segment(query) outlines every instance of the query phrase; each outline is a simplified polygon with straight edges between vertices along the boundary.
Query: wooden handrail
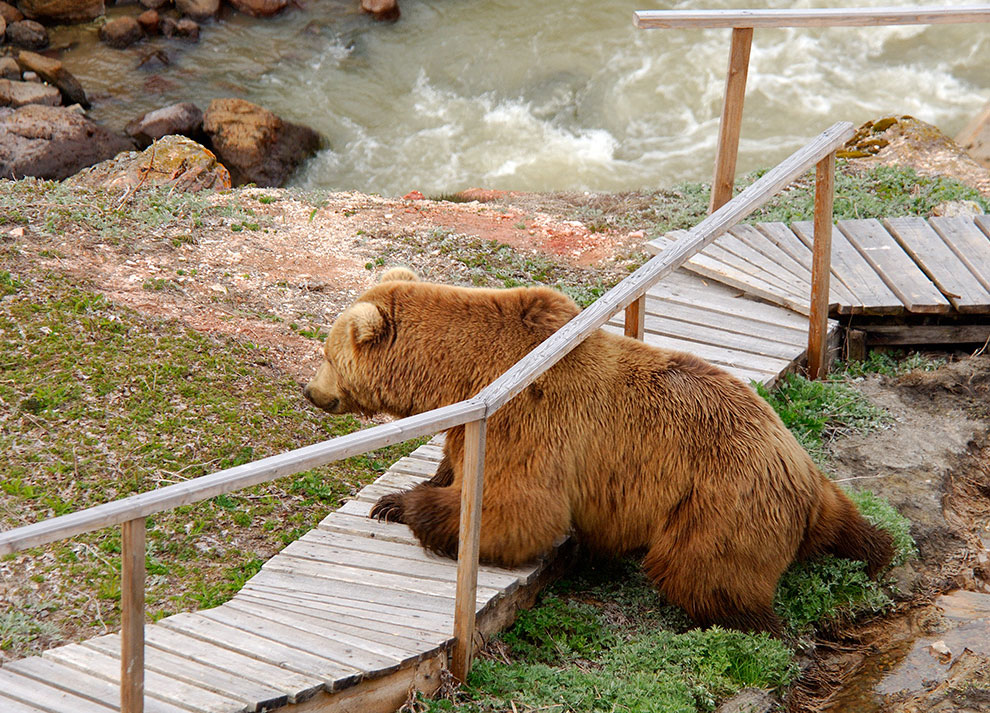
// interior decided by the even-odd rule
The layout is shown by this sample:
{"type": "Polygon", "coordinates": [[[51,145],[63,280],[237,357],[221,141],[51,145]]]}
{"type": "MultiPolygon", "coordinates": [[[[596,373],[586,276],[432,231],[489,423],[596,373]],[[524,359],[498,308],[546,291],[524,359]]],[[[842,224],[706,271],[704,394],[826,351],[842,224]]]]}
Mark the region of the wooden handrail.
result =
{"type": "Polygon", "coordinates": [[[990,21],[990,4],[948,7],[940,6],[860,8],[710,10],[705,11],[683,10],[646,10],[634,12],[634,22],[637,27],[647,29],[730,28],[761,28],[851,26],[879,26],[925,24],[951,24],[990,21]]]}
{"type": "Polygon", "coordinates": [[[227,469],[204,476],[0,533],[0,556],[27,548],[45,544],[150,515],[159,512],[209,499],[218,495],[257,485],[379,448],[465,424],[484,416],[485,405],[475,400],[466,400],[428,412],[334,438],[330,440],[227,469]]]}
{"type": "Polygon", "coordinates": [[[761,205],[770,197],[845,143],[855,133],[851,122],[838,122],[768,172],[729,202],[706,218],[670,247],[647,262],[547,339],[477,395],[477,399],[485,403],[490,416],[605,323],[617,312],[636,300],[658,281],[673,271],[761,205]]]}

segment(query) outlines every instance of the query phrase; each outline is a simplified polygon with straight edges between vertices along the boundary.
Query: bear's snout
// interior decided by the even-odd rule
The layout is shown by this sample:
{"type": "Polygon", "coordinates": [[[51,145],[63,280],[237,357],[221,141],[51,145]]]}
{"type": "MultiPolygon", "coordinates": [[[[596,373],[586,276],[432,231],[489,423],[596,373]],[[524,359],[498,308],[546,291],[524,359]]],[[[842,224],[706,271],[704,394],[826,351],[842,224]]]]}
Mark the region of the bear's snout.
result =
{"type": "Polygon", "coordinates": [[[303,394],[306,399],[319,408],[330,413],[339,413],[340,399],[335,397],[331,398],[327,398],[312,387],[312,382],[303,387],[303,394]]]}

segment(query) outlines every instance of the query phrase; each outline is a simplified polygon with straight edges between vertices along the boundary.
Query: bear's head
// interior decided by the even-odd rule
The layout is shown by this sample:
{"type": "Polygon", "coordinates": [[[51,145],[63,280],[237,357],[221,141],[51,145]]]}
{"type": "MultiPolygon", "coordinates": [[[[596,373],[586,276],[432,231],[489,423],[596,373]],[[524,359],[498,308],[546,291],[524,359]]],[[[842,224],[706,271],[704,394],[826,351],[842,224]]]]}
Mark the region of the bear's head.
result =
{"type": "Polygon", "coordinates": [[[563,294],[544,287],[501,289],[468,288],[420,282],[415,274],[404,268],[395,268],[384,273],[380,283],[366,292],[336,319],[325,342],[322,362],[315,376],[304,389],[305,398],[329,413],[387,414],[401,418],[472,397],[578,313],[576,304],[563,294]]]}

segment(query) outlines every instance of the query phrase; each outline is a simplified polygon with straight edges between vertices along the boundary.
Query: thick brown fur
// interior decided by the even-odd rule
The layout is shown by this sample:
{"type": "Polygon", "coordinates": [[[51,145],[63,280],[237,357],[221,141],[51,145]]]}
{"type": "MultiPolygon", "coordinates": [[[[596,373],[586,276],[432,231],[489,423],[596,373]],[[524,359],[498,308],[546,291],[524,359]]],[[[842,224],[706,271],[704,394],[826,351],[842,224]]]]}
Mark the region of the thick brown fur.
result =
{"type": "MultiPolygon", "coordinates": [[[[871,576],[888,564],[893,554],[890,535],[866,523],[845,494],[823,476],[772,409],[751,388],[725,372],[689,354],[657,349],[631,339],[598,331],[488,420],[480,553],[483,561],[512,567],[539,557],[560,536],[572,531],[592,550],[615,555],[646,548],[645,571],[669,600],[683,607],[697,622],[754,630],[777,630],[772,603],[779,576],[796,559],[827,553],[866,561],[871,576]]],[[[337,319],[325,344],[325,361],[304,392],[314,404],[331,412],[385,413],[405,417],[472,397],[580,311],[570,299],[547,288],[472,289],[422,283],[406,270],[392,271],[337,319]]],[[[456,555],[464,442],[463,426],[447,432],[444,462],[434,481],[380,500],[372,515],[407,523],[426,548],[450,556],[456,555]]]]}

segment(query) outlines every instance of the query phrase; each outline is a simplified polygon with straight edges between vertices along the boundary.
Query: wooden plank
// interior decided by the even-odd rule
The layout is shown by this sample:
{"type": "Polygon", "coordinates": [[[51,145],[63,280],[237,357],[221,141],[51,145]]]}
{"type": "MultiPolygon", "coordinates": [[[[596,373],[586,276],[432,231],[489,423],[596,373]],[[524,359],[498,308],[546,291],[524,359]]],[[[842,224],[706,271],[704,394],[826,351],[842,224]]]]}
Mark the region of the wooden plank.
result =
{"type": "MultiPolygon", "coordinates": [[[[810,248],[785,224],[780,222],[758,223],[756,229],[775,245],[808,270],[809,283],[813,256],[810,248]]],[[[847,313],[850,306],[858,304],[859,300],[844,282],[833,265],[831,269],[830,290],[830,303],[838,303],[840,312],[847,313]]]]}
{"type": "MultiPolygon", "coordinates": [[[[65,692],[85,698],[113,709],[118,708],[120,701],[120,688],[117,684],[39,656],[35,656],[5,664],[3,668],[33,679],[40,683],[65,692]]],[[[149,713],[187,713],[187,709],[150,697],[145,702],[145,710],[149,713]]],[[[0,711],[6,712],[5,702],[0,698],[0,711]]]]}
{"type": "Polygon", "coordinates": [[[481,591],[478,574],[486,443],[487,419],[482,419],[465,425],[464,458],[460,508],[459,539],[454,616],[454,643],[450,661],[451,674],[460,682],[466,682],[475,648],[476,602],[481,591]]]}
{"type": "Polygon", "coordinates": [[[647,29],[700,28],[835,27],[906,25],[921,24],[966,24],[990,21],[990,8],[986,5],[963,5],[954,7],[926,6],[899,8],[886,7],[870,8],[831,8],[716,10],[643,10],[634,12],[634,22],[637,27],[647,29]]]}
{"type": "Polygon", "coordinates": [[[654,284],[678,268],[693,255],[765,202],[768,197],[787,185],[811,166],[843,144],[854,132],[851,122],[840,122],[835,124],[749,186],[728,203],[695,226],[684,240],[650,260],[584,310],[478,394],[477,398],[486,405],[486,417],[493,413],[561,359],[593,332],[600,328],[617,312],[636,299],[654,284]]]}
{"type": "Polygon", "coordinates": [[[341,597],[354,600],[364,600],[417,610],[449,614],[453,613],[453,597],[431,593],[425,594],[417,592],[374,586],[362,583],[345,582],[319,577],[296,571],[289,571],[285,569],[262,569],[251,581],[257,581],[262,584],[290,583],[302,591],[341,597]]]}
{"type": "Polygon", "coordinates": [[[157,625],[194,638],[230,650],[291,671],[322,680],[325,686],[331,688],[352,683],[362,677],[361,669],[340,663],[309,651],[305,651],[282,642],[256,635],[197,614],[181,613],[162,620],[157,625]]]}
{"type": "MultiPolygon", "coordinates": [[[[417,593],[454,597],[455,583],[423,578],[410,574],[399,574],[367,570],[362,568],[328,563],[319,563],[286,555],[281,555],[264,564],[262,570],[293,572],[334,581],[343,586],[347,583],[370,585],[387,589],[417,593]]],[[[500,589],[482,586],[478,590],[480,600],[485,601],[501,594],[500,589]]]]}
{"type": "Polygon", "coordinates": [[[731,40],[722,110],[719,127],[714,173],[709,209],[709,213],[713,213],[731,199],[733,190],[749,63],[753,34],[752,28],[733,28],[731,40]]]}
{"type": "MultiPolygon", "coordinates": [[[[887,286],[869,264],[840,231],[833,231],[831,263],[833,269],[859,300],[859,305],[851,305],[851,314],[902,314],[906,311],[902,302],[887,286]]],[[[797,236],[810,248],[813,243],[813,224],[807,220],[795,223],[791,226],[797,236]]]]}
{"type": "Polygon", "coordinates": [[[969,325],[880,325],[864,327],[866,344],[872,346],[896,346],[930,344],[987,344],[990,339],[990,324],[973,324],[969,325]]]}
{"type": "Polygon", "coordinates": [[[386,597],[367,599],[350,598],[342,594],[330,593],[326,588],[312,592],[313,588],[299,589],[299,578],[289,575],[284,577],[273,573],[260,582],[253,580],[247,583],[242,591],[246,593],[257,593],[264,596],[274,595],[309,606],[336,608],[355,612],[354,616],[364,618],[379,613],[399,619],[407,626],[430,631],[451,632],[453,621],[453,608],[447,600],[438,600],[442,605],[440,609],[413,608],[417,602],[408,600],[394,601],[386,601],[386,597]]]}
{"type": "Polygon", "coordinates": [[[158,625],[148,627],[146,631],[146,648],[150,657],[152,650],[165,652],[186,661],[188,669],[200,669],[205,672],[216,670],[220,672],[237,675],[284,693],[291,704],[307,700],[324,688],[324,678],[301,673],[282,666],[278,663],[263,660],[187,635],[182,632],[158,625]]]}
{"type": "Polygon", "coordinates": [[[951,306],[938,289],[922,271],[880,222],[874,219],[859,220],[843,220],[838,222],[838,228],[860,253],[911,313],[935,314],[948,312],[951,306]]]}
{"type": "Polygon", "coordinates": [[[436,473],[436,464],[432,462],[427,462],[411,457],[405,457],[400,459],[390,466],[389,471],[396,473],[400,473],[418,476],[424,479],[431,477],[436,473]]]}
{"type": "Polygon", "coordinates": [[[975,217],[974,221],[977,225],[988,238],[990,238],[990,215],[983,215],[975,217]]]}
{"type": "Polygon", "coordinates": [[[319,523],[318,528],[330,532],[339,532],[359,536],[363,536],[386,541],[415,544],[419,544],[418,540],[412,532],[406,525],[392,522],[384,522],[361,516],[350,515],[336,511],[331,513],[319,523]]]}
{"type": "Polygon", "coordinates": [[[827,343],[831,250],[833,227],[833,210],[835,157],[834,152],[820,161],[816,167],[814,210],[813,255],[811,285],[811,310],[809,316],[809,337],[807,351],[808,359],[807,372],[810,379],[821,379],[827,374],[829,367],[827,343]]]}
{"type": "Polygon", "coordinates": [[[956,256],[967,268],[984,289],[990,291],[990,237],[982,231],[973,219],[962,217],[956,218],[931,218],[930,224],[956,256]]]}
{"type": "MultiPolygon", "coordinates": [[[[731,236],[722,235],[718,240],[693,258],[686,264],[687,268],[696,263],[700,263],[703,258],[709,258],[731,269],[729,273],[735,280],[740,280],[742,284],[726,283],[746,291],[755,290],[749,294],[765,299],[770,298],[776,303],[785,305],[794,310],[793,305],[800,305],[806,308],[807,296],[795,289],[787,282],[767,270],[763,265],[754,263],[733,253],[722,246],[721,242],[728,237],[728,241],[733,245],[731,236]],[[751,279],[752,283],[747,283],[746,278],[751,279]],[[763,291],[768,294],[764,297],[763,291]]],[[[716,265],[705,265],[712,269],[717,269],[716,265]]]]}
{"type": "Polygon", "coordinates": [[[689,323],[663,317],[648,315],[646,322],[646,330],[653,334],[703,344],[730,349],[757,355],[773,357],[790,361],[803,352],[805,345],[786,344],[754,336],[722,329],[719,322],[707,322],[689,323]]]}
{"type": "MultiPolygon", "coordinates": [[[[84,697],[66,692],[10,671],[6,666],[0,669],[0,703],[12,699],[18,703],[9,705],[11,710],[26,707],[30,710],[39,710],[48,713],[108,713],[116,708],[103,705],[84,697]]],[[[7,713],[8,708],[4,708],[2,713],[7,713]]]]}
{"type": "Polygon", "coordinates": [[[795,329],[722,312],[716,309],[711,309],[701,301],[694,303],[650,298],[647,315],[654,316],[690,324],[710,325],[722,331],[742,335],[746,335],[782,345],[803,348],[806,342],[807,329],[795,329]]]}
{"type": "MultiPolygon", "coordinates": [[[[754,226],[745,224],[735,226],[727,234],[751,251],[750,261],[758,260],[772,272],[778,273],[784,279],[793,286],[795,292],[810,295],[811,272],[796,260],[770,240],[754,226]]],[[[717,242],[727,249],[732,250],[735,248],[725,242],[727,236],[722,236],[717,242]]]]}
{"type": "Polygon", "coordinates": [[[8,697],[0,689],[0,711],[7,713],[47,713],[41,709],[8,697]]]}
{"type": "Polygon", "coordinates": [[[144,713],[144,624],[146,537],[145,518],[142,517],[122,523],[121,553],[121,591],[120,688],[120,704],[122,713],[144,713]]]}
{"type": "Polygon", "coordinates": [[[313,610],[303,610],[296,607],[290,610],[271,602],[263,602],[244,597],[233,599],[224,604],[224,609],[252,615],[256,617],[322,636],[327,639],[353,643],[363,649],[386,656],[392,656],[391,652],[403,652],[405,662],[439,651],[442,642],[434,640],[428,642],[420,635],[409,637],[394,629],[389,630],[385,627],[371,628],[354,626],[342,620],[332,621],[313,610]]]}
{"type": "Polygon", "coordinates": [[[885,220],[884,224],[902,248],[945,296],[957,311],[965,313],[990,313],[990,291],[983,287],[965,265],[922,217],[902,217],[885,220]]]}
{"type": "MultiPolygon", "coordinates": [[[[247,706],[241,701],[200,688],[151,671],[145,671],[145,697],[158,699],[195,713],[235,713],[248,710],[247,706]]],[[[111,655],[77,644],[72,644],[45,651],[43,657],[113,683],[119,683],[120,655],[111,655]]]]}
{"type": "Polygon", "coordinates": [[[426,629],[407,626],[407,621],[400,617],[382,615],[376,618],[373,612],[346,607],[332,606],[311,601],[305,602],[275,593],[263,592],[254,589],[238,593],[229,602],[244,602],[258,606],[262,606],[301,616],[301,621],[307,621],[311,618],[321,622],[346,622],[349,629],[367,631],[373,636],[383,631],[416,642],[425,649],[446,644],[449,638],[433,628],[426,629]]]}
{"type": "Polygon", "coordinates": [[[226,493],[260,484],[342,459],[460,425],[484,415],[486,406],[475,400],[468,400],[403,419],[359,431],[323,442],[119,500],[0,533],[0,555],[52,542],[207,499],[226,493]]]}
{"type": "MultiPolygon", "coordinates": [[[[261,684],[245,677],[209,667],[191,665],[191,660],[148,646],[145,650],[145,663],[146,669],[194,686],[240,701],[246,705],[246,710],[253,711],[271,709],[283,706],[288,703],[288,694],[284,691],[261,684]]],[[[99,637],[82,642],[82,646],[94,649],[116,657],[120,645],[119,637],[114,635],[99,637]]],[[[151,705],[155,699],[149,697],[145,707],[151,713],[151,705]]]]}
{"type": "MultiPolygon", "coordinates": [[[[780,285],[796,298],[810,300],[810,282],[792,273],[774,261],[769,260],[761,253],[733,234],[733,231],[747,232],[742,230],[751,226],[737,226],[719,238],[714,245],[735,256],[747,264],[752,266],[753,273],[769,283],[780,285]]],[[[753,228],[752,233],[760,234],[753,228]]]]}

